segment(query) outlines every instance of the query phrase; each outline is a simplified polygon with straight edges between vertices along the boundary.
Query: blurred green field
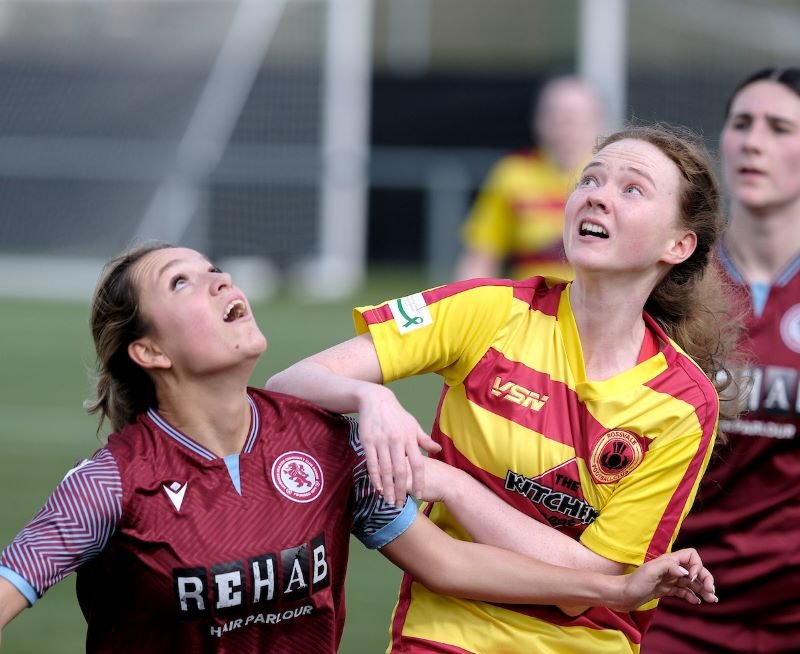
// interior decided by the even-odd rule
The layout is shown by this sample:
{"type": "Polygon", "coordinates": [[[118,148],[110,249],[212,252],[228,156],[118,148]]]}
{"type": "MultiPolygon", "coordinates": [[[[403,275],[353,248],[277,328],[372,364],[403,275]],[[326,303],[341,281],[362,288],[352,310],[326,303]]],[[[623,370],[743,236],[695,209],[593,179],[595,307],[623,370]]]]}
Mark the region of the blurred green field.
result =
{"type": "MultiPolygon", "coordinates": [[[[72,464],[101,445],[95,434],[96,420],[85,415],[80,404],[90,393],[87,374],[94,360],[88,330],[88,298],[86,304],[0,300],[0,547],[4,547],[39,508],[72,464]]],[[[419,290],[426,285],[420,275],[406,271],[373,270],[368,287],[352,300],[311,305],[282,297],[252,308],[270,344],[251,381],[257,386],[270,375],[302,357],[329,346],[352,335],[351,309],[354,304],[375,302],[419,290]]],[[[347,654],[371,654],[384,651],[400,573],[379,554],[367,551],[353,538],[347,588],[348,619],[340,652],[347,654]]],[[[26,611],[2,632],[2,654],[76,653],[84,651],[85,622],[76,604],[73,575],[50,591],[32,610],[26,611]]],[[[426,428],[430,426],[438,399],[440,380],[433,376],[400,382],[393,389],[426,428]]]]}

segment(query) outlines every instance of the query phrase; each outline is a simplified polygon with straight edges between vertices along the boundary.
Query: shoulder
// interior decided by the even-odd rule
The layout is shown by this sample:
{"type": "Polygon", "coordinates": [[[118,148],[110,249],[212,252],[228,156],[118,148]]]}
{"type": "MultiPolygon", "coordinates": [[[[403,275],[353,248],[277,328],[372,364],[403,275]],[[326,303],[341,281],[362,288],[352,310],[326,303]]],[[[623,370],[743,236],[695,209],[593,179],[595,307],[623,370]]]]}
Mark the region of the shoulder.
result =
{"type": "Polygon", "coordinates": [[[524,148],[509,152],[499,159],[494,165],[491,172],[495,176],[513,176],[519,173],[524,174],[529,174],[531,170],[538,170],[547,168],[546,162],[539,151],[534,148],[524,148]]]}
{"type": "Polygon", "coordinates": [[[385,301],[377,305],[368,305],[356,307],[352,313],[357,333],[362,334],[373,327],[396,322],[401,333],[405,332],[408,324],[425,325],[430,323],[430,311],[439,312],[455,305],[461,311],[471,303],[478,309],[487,306],[487,301],[499,301],[510,292],[515,282],[509,279],[476,278],[456,282],[436,287],[406,296],[385,301]]]}
{"type": "Polygon", "coordinates": [[[528,305],[531,309],[535,309],[555,316],[561,300],[562,294],[568,284],[567,280],[551,277],[535,276],[513,283],[513,294],[515,299],[528,305]]]}
{"type": "Polygon", "coordinates": [[[648,384],[652,389],[668,395],[692,409],[705,430],[712,429],[717,422],[719,411],[719,396],[713,383],[695,361],[672,342],[664,352],[667,361],[668,367],[664,374],[657,377],[648,384]]]}
{"type": "Polygon", "coordinates": [[[127,425],[122,429],[109,435],[104,449],[114,456],[119,461],[129,460],[144,450],[148,450],[154,446],[153,431],[144,413],[137,417],[135,422],[127,425]]]}
{"type": "Polygon", "coordinates": [[[700,421],[716,423],[719,410],[719,397],[714,384],[696,362],[673,340],[669,338],[657,322],[645,313],[646,323],[666,345],[662,348],[662,353],[666,360],[667,368],[647,384],[653,389],[666,394],[693,407],[700,421]]]}

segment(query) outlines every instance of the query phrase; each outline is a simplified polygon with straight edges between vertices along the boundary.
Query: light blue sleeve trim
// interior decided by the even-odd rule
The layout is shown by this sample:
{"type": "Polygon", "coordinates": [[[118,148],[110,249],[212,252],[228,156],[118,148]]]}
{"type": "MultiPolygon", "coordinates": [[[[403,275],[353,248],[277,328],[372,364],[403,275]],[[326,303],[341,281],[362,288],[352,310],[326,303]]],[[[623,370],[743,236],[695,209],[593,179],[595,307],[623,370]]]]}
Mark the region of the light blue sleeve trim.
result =
{"type": "Polygon", "coordinates": [[[24,578],[14,571],[4,566],[0,566],[0,577],[4,578],[12,584],[26,599],[30,607],[33,606],[39,598],[38,594],[33,587],[24,578]]]}
{"type": "Polygon", "coordinates": [[[418,509],[416,504],[412,498],[408,496],[404,507],[393,521],[387,524],[377,531],[366,537],[357,536],[366,547],[370,549],[379,549],[387,545],[407,530],[417,517],[418,509]]]}

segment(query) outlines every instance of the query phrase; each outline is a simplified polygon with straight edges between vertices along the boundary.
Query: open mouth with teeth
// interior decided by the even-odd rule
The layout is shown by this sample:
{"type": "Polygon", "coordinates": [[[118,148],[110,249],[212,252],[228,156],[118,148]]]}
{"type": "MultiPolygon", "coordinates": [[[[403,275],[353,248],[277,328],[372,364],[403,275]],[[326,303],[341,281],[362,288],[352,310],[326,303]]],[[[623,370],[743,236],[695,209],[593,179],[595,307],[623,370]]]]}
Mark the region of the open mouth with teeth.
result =
{"type": "Polygon", "coordinates": [[[242,300],[238,299],[230,302],[226,307],[223,317],[225,322],[232,322],[246,315],[247,310],[246,305],[242,300]]]}
{"type": "Polygon", "coordinates": [[[601,226],[588,221],[583,221],[580,225],[579,232],[581,236],[590,236],[605,239],[609,238],[608,232],[601,226]]]}

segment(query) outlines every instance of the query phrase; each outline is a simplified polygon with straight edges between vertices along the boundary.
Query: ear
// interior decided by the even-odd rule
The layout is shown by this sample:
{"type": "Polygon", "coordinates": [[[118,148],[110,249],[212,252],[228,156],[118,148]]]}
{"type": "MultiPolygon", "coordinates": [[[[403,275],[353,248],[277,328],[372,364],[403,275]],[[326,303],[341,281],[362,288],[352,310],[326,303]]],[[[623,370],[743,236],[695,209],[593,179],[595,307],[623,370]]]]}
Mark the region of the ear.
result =
{"type": "Polygon", "coordinates": [[[156,343],[149,338],[145,337],[132,342],[128,347],[128,352],[129,356],[136,364],[145,369],[167,369],[172,367],[172,363],[169,357],[160,349],[156,343]]]}
{"type": "Polygon", "coordinates": [[[690,257],[696,249],[697,241],[697,235],[692,231],[687,231],[674,240],[663,256],[662,261],[672,265],[676,265],[681,263],[690,257]]]}

